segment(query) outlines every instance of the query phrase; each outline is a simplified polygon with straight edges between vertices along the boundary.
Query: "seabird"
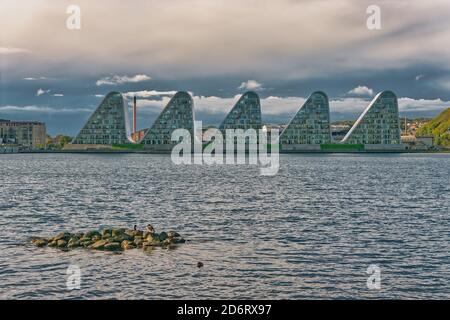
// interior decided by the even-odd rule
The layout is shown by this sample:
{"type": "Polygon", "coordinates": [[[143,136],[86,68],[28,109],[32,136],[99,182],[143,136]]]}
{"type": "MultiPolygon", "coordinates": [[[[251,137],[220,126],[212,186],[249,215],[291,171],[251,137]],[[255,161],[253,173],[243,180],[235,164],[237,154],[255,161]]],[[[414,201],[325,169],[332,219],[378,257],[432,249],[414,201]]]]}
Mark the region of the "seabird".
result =
{"type": "Polygon", "coordinates": [[[150,233],[154,233],[154,229],[152,225],[150,224],[148,224],[146,228],[146,232],[147,231],[150,233]]]}

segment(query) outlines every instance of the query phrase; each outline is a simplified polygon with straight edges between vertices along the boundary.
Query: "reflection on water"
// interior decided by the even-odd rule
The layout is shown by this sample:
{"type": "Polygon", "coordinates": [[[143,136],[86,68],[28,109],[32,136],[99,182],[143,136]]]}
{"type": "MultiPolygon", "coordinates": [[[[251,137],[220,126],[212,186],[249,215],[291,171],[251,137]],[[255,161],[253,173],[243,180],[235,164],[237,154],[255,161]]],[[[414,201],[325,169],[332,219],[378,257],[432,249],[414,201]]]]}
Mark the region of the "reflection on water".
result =
{"type": "Polygon", "coordinates": [[[314,298],[450,298],[449,218],[450,196],[450,155],[281,155],[280,170],[277,176],[260,176],[256,166],[175,166],[165,155],[82,155],[56,154],[18,155],[0,155],[0,298],[124,298],[128,299],[267,298],[283,299],[314,298]],[[151,222],[159,230],[175,229],[191,242],[173,250],[157,249],[146,252],[132,250],[119,254],[78,250],[64,252],[49,248],[36,248],[26,244],[26,237],[50,235],[62,230],[75,231],[107,226],[132,227],[135,223],[142,227],[151,222]],[[81,290],[68,291],[66,287],[67,269],[73,263],[81,268],[81,290]],[[381,290],[368,290],[366,269],[371,263],[381,268],[381,290]],[[205,264],[200,270],[196,265],[199,260],[205,264]]]}

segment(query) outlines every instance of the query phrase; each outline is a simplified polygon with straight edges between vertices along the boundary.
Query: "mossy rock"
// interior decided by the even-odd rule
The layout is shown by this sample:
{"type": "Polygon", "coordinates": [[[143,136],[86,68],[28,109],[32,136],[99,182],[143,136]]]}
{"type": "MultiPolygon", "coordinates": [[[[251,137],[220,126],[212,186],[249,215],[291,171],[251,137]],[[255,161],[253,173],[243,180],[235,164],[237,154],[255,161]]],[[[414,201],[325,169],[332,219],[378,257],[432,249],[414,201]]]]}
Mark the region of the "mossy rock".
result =
{"type": "Polygon", "coordinates": [[[103,236],[107,235],[111,236],[111,234],[112,230],[110,229],[103,229],[101,235],[103,236]]]}
{"type": "Polygon", "coordinates": [[[79,240],[71,242],[70,243],[70,240],[67,246],[67,248],[76,248],[81,246],[81,244],[79,240]]]}
{"type": "Polygon", "coordinates": [[[174,231],[171,231],[167,232],[168,239],[169,238],[173,238],[180,237],[182,236],[178,233],[174,231]]]}
{"type": "Polygon", "coordinates": [[[143,237],[144,232],[140,230],[133,230],[127,229],[129,230],[125,230],[123,233],[129,236],[134,237],[138,236],[143,237]]]}
{"type": "Polygon", "coordinates": [[[103,250],[106,244],[108,243],[107,240],[99,240],[95,242],[90,246],[91,249],[98,250],[103,250]]]}
{"type": "Polygon", "coordinates": [[[160,234],[156,233],[152,233],[148,235],[146,239],[148,240],[146,241],[153,242],[157,242],[161,241],[160,236],[160,234]]]}
{"type": "Polygon", "coordinates": [[[43,247],[47,245],[50,247],[56,247],[66,251],[72,248],[82,247],[97,250],[109,250],[113,251],[120,250],[126,250],[134,248],[142,248],[145,250],[149,248],[170,246],[172,244],[185,243],[185,240],[177,233],[173,231],[157,233],[146,231],[118,228],[114,229],[108,228],[100,232],[96,230],[89,231],[85,233],[80,232],[76,233],[63,232],[59,233],[53,238],[36,238],[31,240],[32,244],[38,247],[43,247]]]}
{"type": "Polygon", "coordinates": [[[134,239],[134,244],[137,246],[141,246],[143,241],[142,237],[138,236],[137,235],[134,239]]]}
{"type": "Polygon", "coordinates": [[[110,242],[112,243],[108,243],[104,245],[104,250],[113,251],[117,251],[121,250],[121,244],[117,242],[110,242]]]}
{"type": "Polygon", "coordinates": [[[137,230],[127,229],[126,229],[124,233],[128,235],[134,237],[135,235],[135,231],[137,230]]]}
{"type": "Polygon", "coordinates": [[[100,239],[102,235],[97,230],[94,230],[86,232],[84,236],[90,238],[99,237],[100,239]]]}
{"type": "Polygon", "coordinates": [[[155,250],[156,247],[151,245],[147,245],[149,246],[143,246],[143,248],[142,248],[144,252],[150,253],[151,252],[154,250],[155,250]]]}
{"type": "Polygon", "coordinates": [[[121,243],[121,248],[125,250],[128,250],[136,247],[136,245],[132,242],[127,240],[123,240],[121,243]]]}
{"type": "Polygon", "coordinates": [[[126,230],[124,229],[112,229],[111,233],[112,237],[118,237],[124,234],[126,230]]]}
{"type": "Polygon", "coordinates": [[[57,245],[57,241],[52,240],[52,242],[51,240],[48,244],[49,247],[56,247],[57,245]]]}
{"type": "Polygon", "coordinates": [[[77,237],[76,236],[72,236],[68,241],[68,243],[75,242],[75,241],[79,241],[81,240],[77,237]]]}
{"type": "Polygon", "coordinates": [[[62,232],[58,234],[53,238],[54,241],[63,240],[68,241],[70,239],[71,235],[70,233],[66,232],[62,232]]]}
{"type": "Polygon", "coordinates": [[[57,243],[57,247],[59,248],[63,248],[67,247],[67,241],[62,239],[56,241],[57,243]]]}
{"type": "Polygon", "coordinates": [[[134,236],[131,236],[125,233],[124,232],[121,236],[122,239],[125,240],[132,241],[134,240],[134,236]]]}
{"type": "Polygon", "coordinates": [[[168,238],[168,234],[167,233],[163,231],[163,233],[162,231],[159,235],[159,240],[162,241],[166,240],[168,238]]]}
{"type": "Polygon", "coordinates": [[[146,231],[144,231],[143,234],[143,238],[146,239],[150,234],[150,232],[146,231]]]}
{"type": "Polygon", "coordinates": [[[82,246],[85,248],[87,248],[91,246],[94,242],[90,240],[89,241],[85,241],[81,242],[80,240],[81,247],[82,246]]]}
{"type": "Polygon", "coordinates": [[[144,241],[142,244],[142,248],[144,251],[150,249],[152,249],[160,245],[159,244],[158,242],[157,244],[150,242],[144,241]]]}
{"type": "Polygon", "coordinates": [[[122,236],[114,236],[108,239],[110,243],[111,242],[116,242],[120,243],[125,240],[128,240],[126,239],[122,236]]]}
{"type": "Polygon", "coordinates": [[[67,247],[73,248],[74,247],[80,246],[80,239],[74,236],[70,238],[67,244],[67,247]]]}
{"type": "Polygon", "coordinates": [[[180,237],[175,237],[177,238],[169,238],[165,241],[169,241],[172,244],[181,244],[186,242],[186,240],[180,237]]]}
{"type": "Polygon", "coordinates": [[[48,243],[47,240],[43,239],[34,239],[30,242],[33,242],[31,243],[38,247],[42,247],[47,246],[48,243]]]}

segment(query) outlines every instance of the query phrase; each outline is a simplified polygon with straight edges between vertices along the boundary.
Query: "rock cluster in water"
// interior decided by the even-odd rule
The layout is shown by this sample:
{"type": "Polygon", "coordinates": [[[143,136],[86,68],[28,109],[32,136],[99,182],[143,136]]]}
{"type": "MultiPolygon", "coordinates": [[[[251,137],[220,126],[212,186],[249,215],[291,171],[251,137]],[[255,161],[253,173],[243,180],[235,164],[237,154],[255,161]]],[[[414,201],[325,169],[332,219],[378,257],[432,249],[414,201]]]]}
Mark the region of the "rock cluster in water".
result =
{"type": "Polygon", "coordinates": [[[145,231],[130,229],[105,229],[100,232],[96,230],[83,233],[74,233],[62,232],[51,238],[35,238],[31,240],[31,243],[38,247],[53,247],[63,249],[86,248],[96,250],[119,251],[137,248],[144,249],[158,246],[163,247],[184,243],[186,241],[176,232],[172,231],[155,233],[151,227],[151,231],[145,231]]]}

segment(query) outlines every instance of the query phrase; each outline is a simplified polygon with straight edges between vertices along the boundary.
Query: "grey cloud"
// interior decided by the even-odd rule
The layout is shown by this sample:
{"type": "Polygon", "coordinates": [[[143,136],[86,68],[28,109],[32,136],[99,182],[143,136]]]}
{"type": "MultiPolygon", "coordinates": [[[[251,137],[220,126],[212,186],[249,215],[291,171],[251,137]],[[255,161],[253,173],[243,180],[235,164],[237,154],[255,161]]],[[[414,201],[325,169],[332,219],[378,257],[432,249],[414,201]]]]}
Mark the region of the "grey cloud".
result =
{"type": "Polygon", "coordinates": [[[238,88],[238,89],[243,90],[252,90],[257,91],[264,90],[262,84],[255,80],[248,80],[246,81],[241,83],[241,84],[238,88]]]}
{"type": "MultiPolygon", "coordinates": [[[[446,1],[420,1],[408,2],[377,1],[382,9],[382,29],[376,32],[368,31],[365,25],[367,2],[346,0],[326,1],[231,1],[227,0],[161,1],[144,1],[133,4],[132,18],[125,23],[116,23],[122,20],[123,12],[129,11],[129,4],[115,0],[108,1],[108,9],[105,15],[105,3],[79,0],[83,18],[82,28],[78,33],[68,31],[62,22],[65,16],[64,4],[46,0],[30,6],[30,12],[33,16],[33,26],[22,19],[15,19],[11,11],[19,17],[25,15],[16,7],[25,5],[7,1],[9,5],[0,15],[3,24],[10,27],[4,41],[14,47],[29,47],[33,54],[23,65],[26,69],[45,69],[48,64],[65,65],[64,72],[124,72],[144,70],[153,72],[159,77],[171,79],[193,75],[204,76],[244,73],[254,76],[269,77],[302,78],[320,75],[325,76],[358,70],[377,70],[381,65],[385,68],[401,68],[422,61],[440,65],[445,68],[450,69],[450,49],[442,45],[449,39],[450,4],[446,1]],[[34,32],[35,26],[39,26],[39,36],[34,32]],[[23,30],[20,34],[13,30],[23,30]]],[[[115,79],[105,79],[104,84],[114,83],[115,79]]]]}
{"type": "Polygon", "coordinates": [[[93,109],[85,108],[56,108],[45,106],[38,106],[34,105],[26,106],[15,106],[7,105],[5,106],[0,106],[0,111],[6,113],[38,113],[42,112],[49,113],[80,113],[93,112],[93,109]]]}
{"type": "Polygon", "coordinates": [[[29,50],[21,48],[7,47],[0,47],[0,55],[7,55],[21,53],[28,53],[29,51],[29,50]]]}
{"type": "Polygon", "coordinates": [[[387,89],[393,90],[400,98],[400,109],[402,113],[421,112],[431,116],[448,105],[450,98],[450,46],[445,46],[450,36],[450,4],[448,0],[376,1],[382,11],[382,30],[371,31],[366,28],[366,8],[373,1],[347,0],[326,1],[182,0],[165,1],[153,0],[129,3],[117,0],[99,1],[78,0],[82,13],[82,28],[78,31],[68,31],[65,25],[67,3],[63,1],[3,0],[0,18],[3,28],[1,48],[17,48],[22,50],[3,49],[4,54],[0,54],[0,106],[38,106],[46,116],[33,109],[0,109],[12,117],[45,120],[51,130],[72,131],[82,126],[84,120],[109,90],[122,91],[129,98],[137,95],[142,125],[147,126],[176,90],[193,91],[197,117],[218,123],[234,104],[242,90],[250,89],[248,78],[267,89],[260,91],[264,121],[287,121],[298,109],[310,92],[321,89],[329,95],[332,116],[344,119],[352,118],[367,106],[369,96],[349,95],[349,91],[362,85],[375,92],[387,89]],[[50,94],[35,95],[39,88],[65,94],[57,99],[50,94]],[[137,75],[151,75],[151,81],[138,81],[137,75]],[[71,113],[65,109],[81,111],[71,113]]]}
{"type": "Polygon", "coordinates": [[[148,76],[144,74],[136,74],[138,75],[131,76],[121,75],[123,76],[117,75],[116,75],[104,77],[96,81],[96,85],[98,86],[107,85],[115,85],[127,83],[134,83],[151,80],[151,77],[148,76]]]}

